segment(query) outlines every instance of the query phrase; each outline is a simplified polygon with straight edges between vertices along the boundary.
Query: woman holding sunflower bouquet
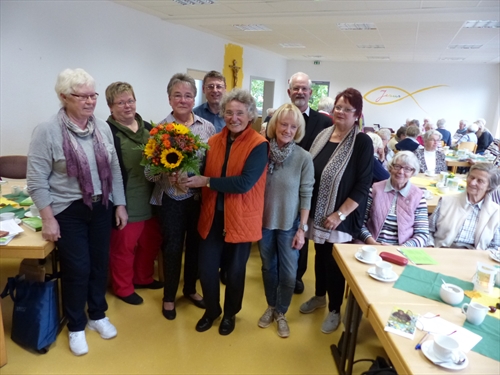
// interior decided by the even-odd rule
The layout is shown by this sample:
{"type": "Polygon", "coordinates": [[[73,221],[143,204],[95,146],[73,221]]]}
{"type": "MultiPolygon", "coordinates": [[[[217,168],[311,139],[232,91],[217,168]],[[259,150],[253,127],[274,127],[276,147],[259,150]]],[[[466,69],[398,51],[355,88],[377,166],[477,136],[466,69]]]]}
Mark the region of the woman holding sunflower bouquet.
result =
{"type": "Polygon", "coordinates": [[[145,169],[146,178],[156,183],[151,200],[151,204],[160,206],[160,222],[164,240],[162,245],[164,268],[164,293],[162,311],[164,317],[170,321],[176,318],[175,300],[180,278],[183,248],[185,243],[184,280],[183,295],[196,306],[204,309],[205,305],[202,296],[196,292],[196,282],[198,274],[198,257],[199,237],[197,226],[200,210],[200,189],[186,188],[183,184],[184,174],[179,172],[182,165],[187,166],[192,170],[199,170],[203,155],[198,142],[206,143],[215,132],[213,124],[196,115],[192,112],[197,91],[194,79],[186,74],[178,73],[173,76],[167,86],[169,102],[173,110],[160,124],[151,131],[152,137],[144,149],[144,154],[149,163],[145,169]],[[198,158],[186,160],[182,153],[192,153],[197,151],[198,158]],[[175,148],[169,134],[175,134],[175,148]],[[195,144],[189,132],[196,137],[195,144]]]}

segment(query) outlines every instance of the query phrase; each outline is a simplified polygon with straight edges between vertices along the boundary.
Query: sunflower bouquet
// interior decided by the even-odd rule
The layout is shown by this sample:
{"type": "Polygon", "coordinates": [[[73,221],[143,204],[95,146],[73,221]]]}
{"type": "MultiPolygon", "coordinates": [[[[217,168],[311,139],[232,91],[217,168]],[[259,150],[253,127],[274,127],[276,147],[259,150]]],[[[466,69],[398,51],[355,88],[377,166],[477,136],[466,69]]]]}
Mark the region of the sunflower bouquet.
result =
{"type": "Polygon", "coordinates": [[[151,174],[180,172],[191,173],[199,175],[199,170],[200,160],[209,146],[201,140],[199,135],[195,135],[184,125],[175,123],[161,124],[155,124],[151,121],[152,128],[148,142],[140,147],[143,151],[143,158],[140,165],[149,166],[151,174]]]}

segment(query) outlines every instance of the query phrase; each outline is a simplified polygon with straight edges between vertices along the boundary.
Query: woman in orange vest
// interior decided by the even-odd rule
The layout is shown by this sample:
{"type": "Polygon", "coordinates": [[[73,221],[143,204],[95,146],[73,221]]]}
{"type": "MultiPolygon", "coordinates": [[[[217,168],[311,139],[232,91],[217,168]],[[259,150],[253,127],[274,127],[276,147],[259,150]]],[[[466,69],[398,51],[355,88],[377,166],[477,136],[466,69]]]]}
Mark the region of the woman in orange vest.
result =
{"type": "Polygon", "coordinates": [[[224,118],[226,125],[221,132],[211,137],[208,142],[210,148],[207,154],[204,175],[191,177],[187,181],[186,186],[191,188],[202,187],[202,203],[198,230],[202,238],[199,254],[199,265],[200,279],[207,311],[196,325],[196,331],[203,332],[209,329],[223,311],[223,318],[219,328],[220,335],[229,335],[235,328],[235,315],[241,310],[244,288],[247,261],[249,257],[252,242],[260,240],[262,236],[262,223],[266,177],[265,169],[268,159],[268,143],[265,138],[252,129],[251,125],[257,117],[257,113],[255,101],[249,92],[241,89],[235,89],[224,96],[221,105],[221,114],[224,118]],[[224,305],[223,310],[220,305],[219,269],[223,250],[227,253],[227,278],[224,305]]]}

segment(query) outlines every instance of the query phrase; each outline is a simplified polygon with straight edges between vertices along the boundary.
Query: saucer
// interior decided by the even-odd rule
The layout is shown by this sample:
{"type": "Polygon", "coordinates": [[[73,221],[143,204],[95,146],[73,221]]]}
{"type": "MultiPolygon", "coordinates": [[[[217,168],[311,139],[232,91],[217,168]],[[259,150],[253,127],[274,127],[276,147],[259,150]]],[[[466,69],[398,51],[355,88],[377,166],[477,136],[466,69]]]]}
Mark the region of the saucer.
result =
{"type": "Polygon", "coordinates": [[[367,270],[367,271],[370,277],[371,277],[379,281],[386,282],[393,282],[397,280],[398,279],[398,275],[392,270],[391,271],[391,276],[387,278],[383,278],[377,275],[376,272],[376,267],[372,267],[367,270]]]}
{"type": "Polygon", "coordinates": [[[489,257],[493,260],[500,263],[500,251],[497,251],[495,254],[493,251],[489,251],[489,257]]]}
{"type": "Polygon", "coordinates": [[[24,215],[25,217],[30,218],[34,217],[32,213],[30,211],[26,211],[24,215]]]}
{"type": "Polygon", "coordinates": [[[361,253],[361,251],[359,251],[355,254],[355,258],[359,261],[366,264],[370,264],[371,265],[376,263],[377,262],[382,260],[382,259],[378,254],[375,259],[376,260],[370,261],[368,261],[362,258],[361,253]]]}
{"type": "Polygon", "coordinates": [[[464,352],[459,351],[460,358],[465,358],[465,361],[461,364],[456,364],[450,361],[451,362],[437,363],[443,361],[434,355],[433,347],[434,341],[430,340],[424,342],[421,346],[421,350],[425,357],[438,366],[448,369],[453,370],[461,370],[467,367],[469,363],[468,359],[464,352]]]}
{"type": "Polygon", "coordinates": [[[428,177],[436,177],[436,176],[435,172],[434,174],[431,174],[424,172],[424,175],[428,177]]]}

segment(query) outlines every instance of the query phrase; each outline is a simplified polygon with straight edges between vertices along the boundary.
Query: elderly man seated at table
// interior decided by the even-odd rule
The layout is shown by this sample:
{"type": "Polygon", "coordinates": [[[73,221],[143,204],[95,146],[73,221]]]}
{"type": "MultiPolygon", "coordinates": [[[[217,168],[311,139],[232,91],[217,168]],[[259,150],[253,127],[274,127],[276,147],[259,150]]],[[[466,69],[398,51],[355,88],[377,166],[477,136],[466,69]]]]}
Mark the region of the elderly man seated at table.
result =
{"type": "Polygon", "coordinates": [[[447,171],[447,167],[445,159],[445,155],[442,151],[438,150],[438,145],[441,141],[442,137],[441,133],[436,130],[430,130],[423,134],[424,144],[424,148],[422,149],[420,148],[414,151],[414,152],[417,157],[420,164],[420,172],[423,173],[427,171],[433,174],[435,173],[438,174],[443,171],[447,171]]]}
{"type": "Polygon", "coordinates": [[[390,179],[374,183],[370,191],[367,204],[364,223],[358,238],[367,244],[376,245],[396,245],[412,247],[422,247],[426,246],[429,235],[428,213],[426,200],[421,189],[411,184],[409,180],[413,175],[417,174],[420,168],[419,163],[415,155],[408,151],[403,151],[396,154],[389,164],[390,179]]]}
{"type": "Polygon", "coordinates": [[[478,139],[476,135],[476,131],[477,132],[479,128],[477,124],[475,123],[471,123],[473,124],[468,125],[467,129],[466,134],[461,137],[457,142],[457,147],[460,143],[467,142],[472,142],[477,144],[478,139]]]}
{"type": "Polygon", "coordinates": [[[442,247],[477,249],[497,249],[500,245],[500,222],[499,218],[500,206],[493,201],[491,194],[498,186],[500,181],[500,174],[498,168],[491,164],[479,163],[472,166],[468,175],[466,192],[456,195],[451,195],[442,197],[430,219],[430,231],[429,246],[442,247]]]}
{"type": "Polygon", "coordinates": [[[405,138],[399,142],[395,146],[398,151],[415,151],[420,145],[418,141],[417,140],[417,136],[419,135],[420,131],[418,127],[413,125],[412,125],[408,127],[407,126],[406,133],[406,138],[405,138]]]}

